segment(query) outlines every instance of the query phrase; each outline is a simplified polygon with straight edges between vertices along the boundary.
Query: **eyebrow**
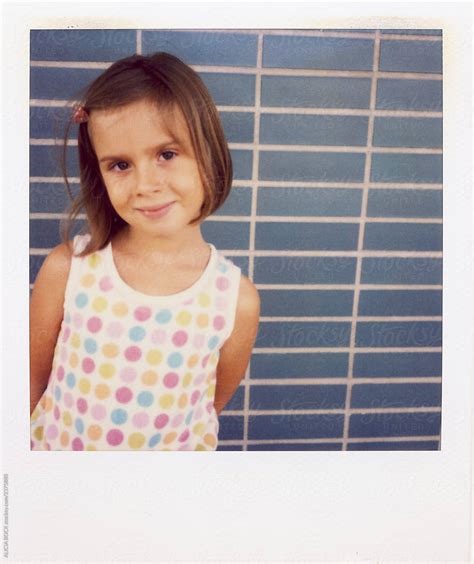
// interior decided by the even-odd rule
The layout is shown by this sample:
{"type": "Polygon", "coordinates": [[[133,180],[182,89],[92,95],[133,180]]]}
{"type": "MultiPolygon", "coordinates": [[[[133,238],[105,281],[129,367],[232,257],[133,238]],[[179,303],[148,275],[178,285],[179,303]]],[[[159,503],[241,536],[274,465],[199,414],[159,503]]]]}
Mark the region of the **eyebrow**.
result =
{"type": "MultiPolygon", "coordinates": [[[[165,139],[160,143],[149,150],[152,151],[160,150],[164,147],[168,145],[172,145],[172,144],[180,146],[180,142],[173,137],[165,139]]],[[[119,155],[111,155],[103,156],[99,161],[99,163],[109,162],[110,161],[119,160],[124,158],[124,154],[119,155]]]]}

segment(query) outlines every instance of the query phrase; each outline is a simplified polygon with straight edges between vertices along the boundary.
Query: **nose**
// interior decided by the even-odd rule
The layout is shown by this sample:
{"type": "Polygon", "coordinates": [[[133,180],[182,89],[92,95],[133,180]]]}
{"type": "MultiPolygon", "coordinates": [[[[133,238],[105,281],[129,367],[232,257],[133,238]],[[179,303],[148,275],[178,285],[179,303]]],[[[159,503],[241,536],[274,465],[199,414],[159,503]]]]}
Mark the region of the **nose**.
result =
{"type": "Polygon", "coordinates": [[[137,195],[142,195],[162,190],[164,186],[164,176],[162,172],[156,164],[157,163],[145,163],[137,166],[136,179],[136,191],[137,195]]]}

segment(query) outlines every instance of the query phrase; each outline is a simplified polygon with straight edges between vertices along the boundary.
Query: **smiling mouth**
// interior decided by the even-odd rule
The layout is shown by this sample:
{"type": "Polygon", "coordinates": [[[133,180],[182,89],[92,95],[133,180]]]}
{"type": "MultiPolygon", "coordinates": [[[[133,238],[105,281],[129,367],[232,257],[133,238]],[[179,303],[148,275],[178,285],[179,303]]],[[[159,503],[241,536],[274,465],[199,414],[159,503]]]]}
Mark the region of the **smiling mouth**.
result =
{"type": "Polygon", "coordinates": [[[170,202],[168,203],[160,206],[148,207],[138,208],[137,207],[138,211],[147,212],[156,212],[164,209],[174,203],[175,202],[170,202]]]}
{"type": "Polygon", "coordinates": [[[139,208],[136,210],[146,217],[151,218],[158,218],[163,216],[167,214],[169,210],[175,202],[171,202],[162,206],[153,207],[139,208]]]}

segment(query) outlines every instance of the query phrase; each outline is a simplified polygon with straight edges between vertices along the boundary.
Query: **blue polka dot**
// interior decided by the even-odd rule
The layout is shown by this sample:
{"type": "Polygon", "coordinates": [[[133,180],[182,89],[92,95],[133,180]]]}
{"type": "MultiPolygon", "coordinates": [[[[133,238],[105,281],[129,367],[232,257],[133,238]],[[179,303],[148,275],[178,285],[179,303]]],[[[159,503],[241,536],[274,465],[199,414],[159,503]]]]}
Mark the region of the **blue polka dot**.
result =
{"type": "Polygon", "coordinates": [[[185,420],[185,424],[188,425],[190,424],[193,416],[193,409],[187,416],[185,420]]]}
{"type": "Polygon", "coordinates": [[[227,266],[223,263],[221,262],[218,267],[219,270],[224,273],[225,272],[228,270],[227,266]]]}
{"type": "Polygon", "coordinates": [[[88,302],[88,298],[87,294],[83,293],[81,293],[76,296],[75,302],[77,306],[77,307],[82,308],[86,306],[88,302]]]}
{"type": "Polygon", "coordinates": [[[129,338],[135,342],[140,341],[145,337],[146,333],[145,329],[143,327],[139,326],[134,326],[136,327],[132,327],[129,331],[129,338]]]}
{"type": "Polygon", "coordinates": [[[171,354],[168,358],[168,365],[173,368],[179,367],[183,362],[183,357],[181,353],[177,352],[171,354]]]}
{"type": "Polygon", "coordinates": [[[115,409],[111,414],[111,419],[113,423],[117,424],[121,424],[126,422],[128,417],[126,411],[122,409],[118,408],[120,409],[115,409]]]}
{"type": "Polygon", "coordinates": [[[55,398],[58,402],[61,398],[61,389],[58,385],[57,387],[56,385],[54,394],[55,396],[55,398]]]}
{"type": "Polygon", "coordinates": [[[160,310],[156,315],[155,318],[158,323],[164,324],[166,323],[170,320],[172,316],[171,311],[167,309],[162,309],[164,310],[160,310]]]}
{"type": "Polygon", "coordinates": [[[75,381],[76,381],[74,373],[71,372],[67,374],[66,379],[67,386],[72,389],[75,385],[75,381]]]}
{"type": "Polygon", "coordinates": [[[137,400],[138,404],[143,407],[148,407],[153,404],[154,397],[152,393],[147,391],[143,391],[138,395],[137,400]]]}
{"type": "Polygon", "coordinates": [[[218,343],[219,341],[219,337],[217,336],[213,336],[208,342],[208,346],[210,349],[214,349],[218,343]]]}
{"type": "Polygon", "coordinates": [[[76,429],[79,434],[82,434],[84,430],[84,425],[83,421],[79,418],[76,418],[75,423],[75,427],[76,429]]]}
{"type": "Polygon", "coordinates": [[[97,350],[97,344],[95,340],[90,338],[89,338],[85,340],[84,345],[85,348],[88,353],[91,354],[95,353],[97,350]]]}
{"type": "Polygon", "coordinates": [[[161,438],[161,433],[160,435],[159,433],[152,436],[149,441],[148,444],[149,447],[153,447],[160,442],[161,438]]]}

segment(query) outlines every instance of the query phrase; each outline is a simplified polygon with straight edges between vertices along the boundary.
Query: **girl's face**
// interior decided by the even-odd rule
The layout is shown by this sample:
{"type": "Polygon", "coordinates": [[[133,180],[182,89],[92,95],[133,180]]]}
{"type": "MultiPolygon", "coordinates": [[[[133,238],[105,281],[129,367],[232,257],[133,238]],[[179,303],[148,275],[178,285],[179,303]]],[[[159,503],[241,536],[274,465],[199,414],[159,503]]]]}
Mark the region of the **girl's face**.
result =
{"type": "Polygon", "coordinates": [[[88,126],[90,135],[110,201],[118,214],[136,234],[169,236],[183,230],[191,220],[198,216],[204,199],[204,192],[198,166],[184,118],[180,110],[165,114],[152,102],[145,99],[120,108],[92,111],[88,126]],[[163,211],[158,208],[169,204],[163,211]]]}

